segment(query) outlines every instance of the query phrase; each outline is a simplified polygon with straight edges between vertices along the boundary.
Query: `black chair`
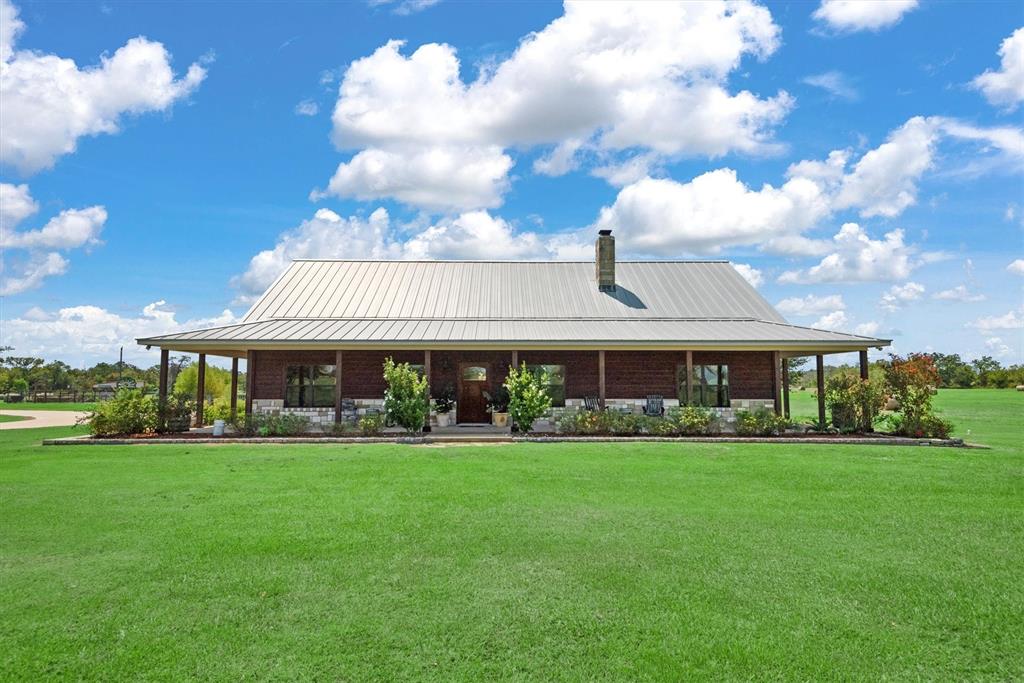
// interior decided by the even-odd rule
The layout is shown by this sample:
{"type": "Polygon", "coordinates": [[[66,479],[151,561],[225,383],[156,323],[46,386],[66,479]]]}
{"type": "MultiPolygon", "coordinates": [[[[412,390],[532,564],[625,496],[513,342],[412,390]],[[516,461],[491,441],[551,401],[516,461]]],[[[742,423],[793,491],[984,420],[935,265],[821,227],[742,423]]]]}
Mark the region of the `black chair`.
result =
{"type": "Polygon", "coordinates": [[[664,400],[662,395],[648,395],[646,399],[646,404],[644,410],[644,415],[658,417],[664,415],[664,400]]]}
{"type": "Polygon", "coordinates": [[[589,411],[596,411],[600,409],[598,397],[594,396],[584,396],[584,408],[589,411]]]}

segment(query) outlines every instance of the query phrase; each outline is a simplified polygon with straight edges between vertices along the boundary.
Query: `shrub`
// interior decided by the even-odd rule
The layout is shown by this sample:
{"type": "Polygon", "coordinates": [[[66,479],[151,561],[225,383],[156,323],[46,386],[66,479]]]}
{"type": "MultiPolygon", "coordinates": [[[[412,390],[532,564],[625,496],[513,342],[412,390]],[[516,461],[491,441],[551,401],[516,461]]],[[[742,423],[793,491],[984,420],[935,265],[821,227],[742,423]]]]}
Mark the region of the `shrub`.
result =
{"type": "Polygon", "coordinates": [[[187,432],[191,424],[194,403],[189,395],[181,393],[172,393],[167,398],[164,404],[158,411],[158,418],[156,428],[157,433],[176,433],[187,432]]]}
{"type": "Polygon", "coordinates": [[[736,412],[736,432],[742,436],[775,436],[780,434],[788,427],[789,423],[785,417],[777,414],[765,407],[753,412],[741,410],[736,412]]]}
{"type": "Polygon", "coordinates": [[[953,424],[933,414],[932,399],[935,389],[939,385],[940,377],[933,358],[926,354],[911,354],[905,358],[894,355],[884,364],[886,389],[900,404],[898,416],[892,416],[889,421],[892,431],[903,436],[945,438],[952,432],[953,424]]]}
{"type": "Polygon", "coordinates": [[[338,437],[348,436],[355,428],[353,424],[344,420],[340,420],[332,423],[325,429],[331,436],[338,437]]]}
{"type": "Polygon", "coordinates": [[[862,380],[857,376],[847,373],[839,373],[827,378],[825,386],[825,402],[831,413],[833,426],[841,432],[870,431],[875,420],[885,401],[884,387],[878,382],[873,380],[862,380]]]}
{"type": "Polygon", "coordinates": [[[380,414],[369,414],[363,416],[358,423],[358,428],[362,435],[368,437],[380,436],[383,432],[384,428],[384,416],[380,414]]]}
{"type": "Polygon", "coordinates": [[[219,419],[231,424],[237,424],[244,419],[244,405],[236,405],[236,409],[233,416],[231,412],[230,401],[228,398],[218,398],[213,401],[213,403],[204,407],[204,420],[209,423],[215,420],[219,419]]]}
{"type": "Polygon", "coordinates": [[[292,414],[285,414],[275,415],[259,413],[255,413],[243,419],[236,426],[237,433],[242,436],[276,437],[281,436],[286,437],[299,436],[306,433],[309,427],[309,419],[304,416],[292,414]]]}
{"type": "MultiPolygon", "coordinates": [[[[230,382],[231,374],[228,370],[208,364],[205,369],[204,382],[204,396],[208,398],[227,398],[230,392],[230,382]]],[[[198,365],[190,365],[180,371],[174,381],[173,389],[174,393],[183,393],[193,397],[197,397],[198,373],[198,365]]]]}
{"type": "Polygon", "coordinates": [[[937,415],[931,413],[921,416],[913,420],[900,413],[894,413],[888,417],[889,428],[895,433],[915,438],[939,438],[944,439],[949,438],[953,431],[954,427],[953,423],[937,415]]]}
{"type": "Polygon", "coordinates": [[[384,378],[387,384],[384,399],[384,411],[389,421],[402,427],[410,434],[421,432],[429,413],[429,405],[427,389],[427,378],[422,376],[407,363],[396,364],[390,356],[384,363],[384,378]]]}
{"type": "Polygon", "coordinates": [[[548,379],[545,373],[535,373],[529,370],[524,362],[519,369],[511,368],[504,383],[509,395],[508,411],[513,422],[513,429],[520,432],[527,433],[532,430],[533,423],[551,408],[551,399],[546,392],[546,387],[548,379]]]}
{"type": "Polygon", "coordinates": [[[685,435],[702,435],[712,432],[717,422],[717,416],[711,408],[696,406],[685,406],[677,411],[673,411],[671,418],[673,425],[678,433],[685,435]]]}
{"type": "Polygon", "coordinates": [[[156,403],[152,397],[144,396],[140,391],[132,389],[120,389],[112,399],[100,403],[81,421],[86,423],[91,433],[96,436],[112,436],[138,434],[154,431],[158,425],[158,412],[156,403]]]}

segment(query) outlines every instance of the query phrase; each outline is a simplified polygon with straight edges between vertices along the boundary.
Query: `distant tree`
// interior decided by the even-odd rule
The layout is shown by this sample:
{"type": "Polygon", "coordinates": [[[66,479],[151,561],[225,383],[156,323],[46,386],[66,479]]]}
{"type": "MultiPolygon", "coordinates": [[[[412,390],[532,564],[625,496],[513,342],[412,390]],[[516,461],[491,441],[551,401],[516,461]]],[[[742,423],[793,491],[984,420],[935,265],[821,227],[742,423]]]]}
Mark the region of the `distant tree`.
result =
{"type": "Polygon", "coordinates": [[[785,359],[788,369],[788,385],[790,388],[802,384],[802,380],[804,373],[803,367],[811,360],[807,357],[793,357],[785,359]]]}
{"type": "MultiPolygon", "coordinates": [[[[215,366],[207,365],[204,384],[205,390],[204,394],[206,399],[216,399],[228,397],[230,386],[230,371],[215,366]]],[[[190,365],[178,374],[173,385],[173,391],[191,396],[195,396],[197,392],[198,378],[198,365],[190,365]]]]}
{"type": "Polygon", "coordinates": [[[978,379],[976,371],[957,354],[931,353],[930,355],[938,371],[942,386],[948,387],[967,388],[973,386],[978,379]]]}
{"type": "Polygon", "coordinates": [[[977,374],[978,380],[978,384],[985,387],[989,386],[989,375],[1002,369],[1001,364],[996,360],[990,356],[983,356],[972,361],[971,364],[977,374]]]}

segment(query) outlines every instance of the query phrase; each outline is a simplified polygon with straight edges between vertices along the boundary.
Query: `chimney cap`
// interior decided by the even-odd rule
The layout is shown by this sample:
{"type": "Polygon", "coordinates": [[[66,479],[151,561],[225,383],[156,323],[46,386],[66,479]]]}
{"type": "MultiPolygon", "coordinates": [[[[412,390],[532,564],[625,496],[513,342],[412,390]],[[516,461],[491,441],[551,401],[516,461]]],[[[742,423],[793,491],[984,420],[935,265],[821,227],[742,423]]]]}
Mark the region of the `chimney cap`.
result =
{"type": "Polygon", "coordinates": [[[598,234],[602,236],[608,236],[612,234],[612,230],[610,229],[603,229],[598,231],[598,234]]]}

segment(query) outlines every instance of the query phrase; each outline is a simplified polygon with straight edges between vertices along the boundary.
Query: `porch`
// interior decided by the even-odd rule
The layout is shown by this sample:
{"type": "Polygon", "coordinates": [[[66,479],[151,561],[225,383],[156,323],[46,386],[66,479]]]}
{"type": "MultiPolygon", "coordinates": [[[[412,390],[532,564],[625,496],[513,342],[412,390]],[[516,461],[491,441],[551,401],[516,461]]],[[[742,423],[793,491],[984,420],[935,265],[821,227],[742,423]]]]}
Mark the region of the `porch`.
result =
{"type": "MultiPolygon", "coordinates": [[[[536,349],[516,350],[474,349],[359,349],[250,349],[243,353],[246,360],[245,413],[289,413],[305,415],[315,427],[382,412],[385,387],[381,368],[386,357],[418,367],[427,378],[432,399],[447,390],[453,392],[455,401],[450,427],[439,427],[436,410],[431,410],[431,429],[453,429],[452,434],[465,434],[475,426],[490,433],[487,399],[504,382],[510,366],[526,365],[544,371],[553,380],[549,388],[554,407],[537,428],[551,432],[560,414],[588,406],[634,413],[645,413],[648,397],[659,396],[666,410],[682,405],[704,405],[712,408],[728,421],[736,411],[768,408],[789,417],[789,396],[786,357],[813,355],[797,350],[723,350],[705,349],[649,350],[536,349]]],[[[816,353],[819,422],[825,423],[824,385],[824,353],[816,353]]],[[[243,352],[232,353],[230,398],[233,411],[237,409],[239,363],[243,352]]],[[[164,402],[168,388],[168,349],[161,350],[159,397],[164,402]]],[[[204,387],[207,352],[199,352],[197,386],[204,387]]],[[[196,425],[205,425],[202,397],[197,395],[196,425]]],[[[867,378],[867,350],[860,350],[860,374],[867,378]]]]}

